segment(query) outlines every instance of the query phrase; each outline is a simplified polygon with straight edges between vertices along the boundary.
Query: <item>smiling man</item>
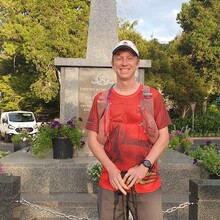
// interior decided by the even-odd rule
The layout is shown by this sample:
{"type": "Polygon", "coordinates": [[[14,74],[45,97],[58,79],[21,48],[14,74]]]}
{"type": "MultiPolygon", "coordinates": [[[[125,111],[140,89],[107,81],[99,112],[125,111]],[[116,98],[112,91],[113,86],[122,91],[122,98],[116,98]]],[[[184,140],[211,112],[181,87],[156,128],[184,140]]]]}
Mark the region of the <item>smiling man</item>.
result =
{"type": "Polygon", "coordinates": [[[139,66],[140,61],[139,57],[139,53],[135,45],[131,41],[123,40],[113,49],[112,56],[112,65],[117,77],[116,83],[109,90],[100,93],[95,96],[91,110],[87,121],[86,128],[88,131],[88,146],[96,157],[102,164],[102,172],[99,184],[100,186],[98,194],[98,212],[100,220],[119,220],[128,219],[129,210],[135,220],[162,220],[162,207],[160,185],[161,187],[157,161],[168,145],[169,140],[168,127],[170,120],[162,97],[158,91],[152,88],[143,85],[136,81],[135,77],[135,73],[139,66]]]}

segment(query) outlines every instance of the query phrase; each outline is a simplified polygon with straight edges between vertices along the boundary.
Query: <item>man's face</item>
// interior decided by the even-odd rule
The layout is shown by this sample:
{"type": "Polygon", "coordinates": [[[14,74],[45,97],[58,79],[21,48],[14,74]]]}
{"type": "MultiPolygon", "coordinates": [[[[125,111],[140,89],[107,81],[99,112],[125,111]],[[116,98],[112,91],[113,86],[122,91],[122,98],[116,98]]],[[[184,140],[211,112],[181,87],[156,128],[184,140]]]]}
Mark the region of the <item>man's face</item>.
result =
{"type": "Polygon", "coordinates": [[[139,59],[136,55],[129,50],[120,50],[116,52],[112,59],[112,67],[115,71],[119,79],[128,80],[134,77],[136,70],[138,69],[140,60],[139,59]]]}

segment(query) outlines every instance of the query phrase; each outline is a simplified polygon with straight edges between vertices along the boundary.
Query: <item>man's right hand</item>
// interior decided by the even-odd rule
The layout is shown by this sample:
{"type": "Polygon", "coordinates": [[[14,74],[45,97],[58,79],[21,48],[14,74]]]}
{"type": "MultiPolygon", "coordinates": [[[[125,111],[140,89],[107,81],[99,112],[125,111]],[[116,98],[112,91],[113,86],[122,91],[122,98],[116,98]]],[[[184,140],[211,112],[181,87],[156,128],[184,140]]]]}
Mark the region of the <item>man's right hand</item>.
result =
{"type": "Polygon", "coordinates": [[[129,188],[125,183],[122,178],[121,173],[120,169],[119,171],[116,167],[114,168],[112,168],[108,171],[109,175],[109,179],[112,186],[114,188],[119,190],[125,195],[127,194],[126,190],[129,190],[129,188]]]}

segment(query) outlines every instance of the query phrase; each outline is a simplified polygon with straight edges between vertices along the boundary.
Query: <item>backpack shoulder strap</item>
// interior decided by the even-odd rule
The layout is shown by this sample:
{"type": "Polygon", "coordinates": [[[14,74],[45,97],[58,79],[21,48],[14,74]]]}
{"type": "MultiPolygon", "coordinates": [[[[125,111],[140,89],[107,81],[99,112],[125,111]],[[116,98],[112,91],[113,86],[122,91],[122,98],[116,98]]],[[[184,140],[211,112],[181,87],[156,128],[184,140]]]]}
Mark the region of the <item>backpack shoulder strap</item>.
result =
{"type": "Polygon", "coordinates": [[[113,88],[115,84],[113,84],[110,88],[102,92],[100,96],[98,102],[97,100],[98,116],[100,120],[103,116],[107,108],[109,103],[109,99],[112,89],[113,88]]]}
{"type": "Polygon", "coordinates": [[[143,117],[143,125],[145,132],[148,137],[148,142],[153,145],[158,138],[158,134],[159,135],[157,126],[156,122],[154,118],[154,104],[153,95],[150,90],[150,87],[148,86],[144,86],[143,90],[143,94],[141,102],[141,106],[143,117]]]}
{"type": "Polygon", "coordinates": [[[150,113],[154,118],[154,107],[153,100],[153,96],[150,90],[150,87],[147,85],[146,84],[143,88],[143,107],[150,112],[150,113]]]}
{"type": "Polygon", "coordinates": [[[152,94],[150,90],[150,87],[147,85],[146,84],[143,88],[143,94],[144,98],[152,98],[152,94]]]}

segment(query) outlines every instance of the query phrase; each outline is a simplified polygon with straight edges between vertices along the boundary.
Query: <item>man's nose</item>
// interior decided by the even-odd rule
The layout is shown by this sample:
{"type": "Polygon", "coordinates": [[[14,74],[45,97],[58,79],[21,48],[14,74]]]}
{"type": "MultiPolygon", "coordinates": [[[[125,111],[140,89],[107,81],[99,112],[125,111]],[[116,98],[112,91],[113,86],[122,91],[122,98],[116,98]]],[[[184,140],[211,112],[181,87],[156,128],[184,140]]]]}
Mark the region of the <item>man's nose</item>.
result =
{"type": "Polygon", "coordinates": [[[122,63],[123,65],[127,65],[128,61],[127,58],[123,58],[122,63]]]}

